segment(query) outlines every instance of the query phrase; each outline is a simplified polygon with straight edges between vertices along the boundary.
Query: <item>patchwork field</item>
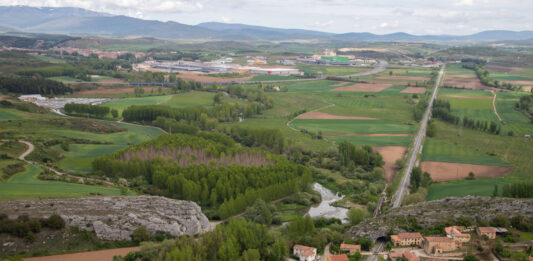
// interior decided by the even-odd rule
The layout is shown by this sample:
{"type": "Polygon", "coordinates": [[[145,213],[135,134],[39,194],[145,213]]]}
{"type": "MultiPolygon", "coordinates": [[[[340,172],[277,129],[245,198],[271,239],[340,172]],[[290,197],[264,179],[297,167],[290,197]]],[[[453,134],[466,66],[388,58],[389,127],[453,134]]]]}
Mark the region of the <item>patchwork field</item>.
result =
{"type": "Polygon", "coordinates": [[[343,76],[357,73],[364,72],[371,70],[371,68],[353,67],[344,67],[334,66],[318,65],[298,64],[297,67],[299,70],[307,74],[319,74],[327,76],[343,76]]]}
{"type": "Polygon", "coordinates": [[[313,119],[309,120],[301,119],[295,119],[290,125],[297,129],[306,129],[311,132],[315,130],[320,131],[324,134],[373,134],[377,133],[382,134],[410,134],[413,130],[413,126],[404,124],[400,124],[395,122],[382,120],[327,120],[313,119]]]}
{"type": "Polygon", "coordinates": [[[415,93],[417,94],[421,93],[425,93],[426,92],[426,88],[420,87],[408,87],[406,88],[400,92],[403,93],[415,93]]]}
{"type": "Polygon", "coordinates": [[[316,111],[314,112],[310,112],[302,114],[297,117],[299,119],[356,119],[377,120],[377,118],[366,117],[354,116],[348,116],[336,115],[328,113],[320,112],[316,111]]]}

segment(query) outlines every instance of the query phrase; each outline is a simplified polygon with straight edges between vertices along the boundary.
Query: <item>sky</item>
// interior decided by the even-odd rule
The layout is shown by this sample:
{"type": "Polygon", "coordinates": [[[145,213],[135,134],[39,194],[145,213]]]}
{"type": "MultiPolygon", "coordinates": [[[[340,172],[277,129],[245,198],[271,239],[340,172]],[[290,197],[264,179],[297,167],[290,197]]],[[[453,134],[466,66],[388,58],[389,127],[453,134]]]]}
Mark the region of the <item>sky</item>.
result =
{"type": "Polygon", "coordinates": [[[0,5],[18,5],[64,7],[78,7],[118,15],[125,15],[145,19],[165,21],[173,21],[192,25],[204,22],[240,23],[273,27],[307,29],[336,33],[357,32],[370,32],[380,34],[403,32],[419,35],[428,34],[442,34],[465,35],[487,30],[533,30],[533,0],[95,0],[91,1],[83,0],[0,0],[0,5]]]}

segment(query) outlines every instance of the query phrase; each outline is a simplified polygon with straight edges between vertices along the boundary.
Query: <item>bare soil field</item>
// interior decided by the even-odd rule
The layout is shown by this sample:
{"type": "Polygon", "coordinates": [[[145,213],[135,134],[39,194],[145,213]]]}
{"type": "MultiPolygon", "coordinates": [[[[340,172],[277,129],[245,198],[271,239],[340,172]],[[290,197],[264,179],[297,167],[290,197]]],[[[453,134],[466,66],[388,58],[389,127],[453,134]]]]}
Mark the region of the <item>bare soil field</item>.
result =
{"type": "MultiPolygon", "coordinates": [[[[99,87],[99,88],[91,90],[87,90],[76,92],[74,93],[77,94],[83,94],[81,95],[90,94],[112,94],[129,93],[133,93],[135,88],[131,87],[119,88],[105,88],[99,87]]],[[[143,87],[145,93],[153,91],[156,92],[159,87],[143,87]]],[[[167,88],[162,88],[165,89],[169,89],[167,88]]]]}
{"type": "Polygon", "coordinates": [[[394,84],[370,84],[360,83],[355,85],[339,87],[331,90],[332,91],[340,91],[359,92],[379,92],[392,86],[394,84]]]}
{"type": "Polygon", "coordinates": [[[409,87],[405,88],[405,89],[400,92],[402,93],[425,93],[426,89],[427,88],[421,87],[409,87]]]}
{"type": "Polygon", "coordinates": [[[240,81],[247,81],[254,77],[256,75],[252,75],[244,77],[229,78],[215,77],[208,76],[204,74],[189,72],[180,72],[176,77],[187,81],[192,80],[202,82],[219,82],[240,81]]]}
{"type": "Polygon", "coordinates": [[[421,163],[421,167],[423,171],[429,172],[433,181],[440,182],[446,181],[459,180],[467,178],[470,172],[474,173],[475,178],[489,178],[502,177],[507,173],[513,170],[513,167],[505,166],[492,166],[456,163],[442,162],[436,162],[426,161],[421,163]]]}
{"type": "Polygon", "coordinates": [[[524,69],[520,67],[508,67],[492,65],[488,65],[490,66],[486,66],[486,69],[493,72],[504,72],[519,71],[524,69]]]}
{"type": "Polygon", "coordinates": [[[404,81],[396,81],[388,80],[390,81],[382,80],[364,80],[365,82],[375,84],[386,84],[401,85],[399,86],[403,85],[407,86],[408,84],[408,82],[404,81]]]}
{"type": "Polygon", "coordinates": [[[533,87],[533,86],[523,86],[522,89],[524,92],[531,92],[531,91],[533,87]]]}
{"type": "Polygon", "coordinates": [[[508,83],[515,85],[533,85],[533,81],[505,81],[508,83]]]}
{"type": "Polygon", "coordinates": [[[316,112],[309,112],[302,114],[297,117],[299,119],[336,119],[357,120],[377,120],[377,118],[366,117],[356,116],[344,116],[332,114],[322,112],[318,112],[314,111],[316,112]]]}
{"type": "Polygon", "coordinates": [[[488,99],[492,99],[492,97],[490,96],[469,96],[453,95],[440,95],[437,97],[442,98],[446,97],[449,98],[471,98],[488,99]]]}
{"type": "Polygon", "coordinates": [[[407,152],[407,147],[403,146],[376,146],[372,148],[381,154],[385,163],[383,167],[385,173],[385,177],[388,183],[392,183],[395,173],[397,170],[396,160],[404,157],[407,152]]]}
{"type": "Polygon", "coordinates": [[[138,251],[141,247],[130,247],[128,248],[123,248],[104,250],[85,252],[78,253],[49,256],[40,257],[24,258],[25,261],[65,261],[69,260],[84,261],[93,261],[97,260],[102,261],[112,261],[114,256],[118,255],[123,256],[127,255],[129,252],[138,251]]]}
{"type": "Polygon", "coordinates": [[[445,75],[444,85],[448,85],[460,87],[464,87],[469,89],[482,90],[500,90],[492,87],[488,87],[482,84],[477,77],[478,76],[466,75],[445,75]]]}
{"type": "Polygon", "coordinates": [[[353,136],[370,137],[401,137],[412,136],[412,134],[377,134],[373,133],[375,134],[323,134],[323,136],[329,136],[346,137],[353,136]]]}
{"type": "Polygon", "coordinates": [[[400,75],[384,76],[380,75],[382,76],[375,76],[374,78],[378,79],[387,80],[401,80],[413,82],[419,81],[420,82],[426,81],[430,79],[429,77],[419,76],[404,76],[400,75]]]}
{"type": "Polygon", "coordinates": [[[334,87],[337,87],[344,86],[351,83],[352,82],[342,82],[340,83],[338,83],[330,86],[334,87]]]}

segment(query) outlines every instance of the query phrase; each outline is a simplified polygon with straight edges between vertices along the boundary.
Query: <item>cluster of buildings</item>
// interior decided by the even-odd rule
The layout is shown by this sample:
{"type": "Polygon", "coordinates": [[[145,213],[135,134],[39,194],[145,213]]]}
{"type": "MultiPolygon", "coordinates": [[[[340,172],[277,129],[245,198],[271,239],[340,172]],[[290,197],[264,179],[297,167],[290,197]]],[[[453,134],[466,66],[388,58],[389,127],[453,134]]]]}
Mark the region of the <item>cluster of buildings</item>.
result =
{"type": "Polygon", "coordinates": [[[219,60],[211,62],[191,62],[187,61],[167,62],[162,62],[150,60],[143,63],[134,65],[134,69],[140,71],[150,70],[152,69],[163,70],[167,72],[182,71],[208,73],[236,73],[243,74],[247,73],[258,74],[285,75],[302,75],[302,73],[299,69],[293,68],[270,68],[247,66],[242,66],[237,64],[227,63],[230,60],[224,59],[226,60],[219,60]]]}
{"type": "MultiPolygon", "coordinates": [[[[317,255],[317,249],[313,247],[310,247],[297,244],[293,246],[293,255],[299,258],[300,261],[312,261],[321,259],[317,255]]],[[[349,255],[353,255],[358,252],[361,252],[361,246],[352,244],[344,244],[344,243],[340,245],[340,250],[349,254],[349,255]]],[[[347,254],[338,254],[336,255],[329,255],[326,261],[349,261],[347,254]]]]}
{"type": "MultiPolygon", "coordinates": [[[[463,244],[469,242],[472,236],[468,233],[470,230],[462,226],[451,226],[445,228],[446,235],[445,237],[439,236],[432,236],[424,237],[419,233],[401,233],[391,236],[391,240],[394,246],[398,247],[417,246],[422,248],[427,255],[436,256],[445,256],[447,253],[455,251],[461,248],[463,244]]],[[[495,239],[498,231],[505,233],[506,232],[499,228],[489,227],[477,227],[476,232],[479,237],[485,237],[489,239],[495,239]]],[[[390,257],[394,260],[401,258],[404,258],[410,261],[421,260],[411,252],[407,251],[402,253],[391,253],[390,257]]]]}

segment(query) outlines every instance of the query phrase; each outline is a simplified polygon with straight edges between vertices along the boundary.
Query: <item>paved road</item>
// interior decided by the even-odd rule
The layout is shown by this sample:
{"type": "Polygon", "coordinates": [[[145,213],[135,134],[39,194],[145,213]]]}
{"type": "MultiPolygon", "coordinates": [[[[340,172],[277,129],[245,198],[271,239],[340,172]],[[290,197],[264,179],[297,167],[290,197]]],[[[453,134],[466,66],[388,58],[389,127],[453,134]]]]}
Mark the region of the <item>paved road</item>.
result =
{"type": "MultiPolygon", "coordinates": [[[[412,152],[409,157],[408,164],[405,169],[400,186],[397,192],[392,208],[400,207],[408,187],[410,178],[410,174],[416,162],[418,154],[423,143],[427,125],[430,117],[430,113],[435,99],[437,95],[438,90],[442,77],[446,65],[443,65],[440,71],[427,109],[422,119],[419,131],[416,137],[412,152]]],[[[384,249],[385,243],[383,242],[378,242],[372,250],[375,253],[367,258],[368,261],[374,261],[378,260],[378,253],[384,249]]]]}
{"type": "Polygon", "coordinates": [[[372,70],[365,72],[358,73],[350,75],[343,76],[343,78],[355,77],[366,76],[383,72],[384,71],[385,71],[388,66],[388,62],[387,62],[383,60],[379,60],[379,62],[372,70]]]}
{"type": "Polygon", "coordinates": [[[427,125],[429,120],[432,107],[435,100],[445,67],[445,65],[442,66],[435,84],[435,86],[426,111],[423,117],[421,122],[419,131],[415,139],[414,145],[408,160],[408,163],[405,169],[400,186],[398,190],[392,207],[395,208],[400,207],[408,187],[410,178],[410,174],[417,160],[417,155],[419,152],[423,143],[426,132],[427,125]]]}

